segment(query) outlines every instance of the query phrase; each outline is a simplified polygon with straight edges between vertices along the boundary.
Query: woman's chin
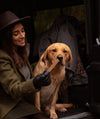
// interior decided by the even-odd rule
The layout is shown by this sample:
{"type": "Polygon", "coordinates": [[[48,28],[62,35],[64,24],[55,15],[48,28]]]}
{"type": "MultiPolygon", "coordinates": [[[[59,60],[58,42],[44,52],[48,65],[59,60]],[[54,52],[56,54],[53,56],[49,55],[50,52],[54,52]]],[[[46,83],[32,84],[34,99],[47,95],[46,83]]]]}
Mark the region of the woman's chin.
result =
{"type": "Polygon", "coordinates": [[[25,43],[23,43],[18,45],[21,47],[24,47],[25,45],[25,43]]]}

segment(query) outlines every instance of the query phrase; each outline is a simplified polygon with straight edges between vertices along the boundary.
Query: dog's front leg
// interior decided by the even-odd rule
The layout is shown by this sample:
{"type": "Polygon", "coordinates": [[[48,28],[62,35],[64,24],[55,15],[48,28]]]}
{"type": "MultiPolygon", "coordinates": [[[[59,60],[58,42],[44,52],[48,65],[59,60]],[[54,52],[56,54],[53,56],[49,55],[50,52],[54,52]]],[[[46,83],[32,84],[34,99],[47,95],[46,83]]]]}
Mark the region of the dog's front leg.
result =
{"type": "Polygon", "coordinates": [[[55,111],[56,107],[56,103],[58,98],[58,93],[60,85],[60,83],[57,87],[54,95],[53,98],[51,105],[50,112],[50,118],[54,119],[58,119],[58,117],[56,113],[56,109],[55,111]]]}
{"type": "Polygon", "coordinates": [[[41,110],[40,101],[40,91],[38,91],[37,93],[36,91],[35,98],[35,107],[40,110],[41,110]]]}

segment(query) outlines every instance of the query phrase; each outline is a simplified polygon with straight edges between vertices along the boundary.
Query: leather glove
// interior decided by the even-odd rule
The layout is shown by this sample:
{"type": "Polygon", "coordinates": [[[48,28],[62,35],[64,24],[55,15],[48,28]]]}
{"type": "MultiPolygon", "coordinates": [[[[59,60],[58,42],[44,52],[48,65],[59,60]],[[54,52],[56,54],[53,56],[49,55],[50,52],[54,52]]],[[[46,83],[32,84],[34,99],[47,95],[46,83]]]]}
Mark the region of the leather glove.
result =
{"type": "Polygon", "coordinates": [[[44,72],[38,75],[33,79],[33,83],[36,89],[40,89],[42,85],[43,86],[48,86],[51,82],[50,76],[50,72],[48,71],[44,71],[44,72]]]}

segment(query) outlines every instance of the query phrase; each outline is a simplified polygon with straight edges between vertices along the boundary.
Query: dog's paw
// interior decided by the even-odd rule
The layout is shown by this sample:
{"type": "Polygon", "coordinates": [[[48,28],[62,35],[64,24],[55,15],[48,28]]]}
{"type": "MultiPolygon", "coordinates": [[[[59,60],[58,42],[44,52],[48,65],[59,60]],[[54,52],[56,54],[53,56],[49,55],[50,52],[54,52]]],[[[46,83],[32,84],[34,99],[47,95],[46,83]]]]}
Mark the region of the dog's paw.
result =
{"type": "Polygon", "coordinates": [[[35,106],[40,112],[41,110],[40,106],[35,106]]]}
{"type": "Polygon", "coordinates": [[[58,117],[56,113],[54,112],[53,111],[50,115],[50,119],[58,119],[58,117]]]}
{"type": "Polygon", "coordinates": [[[46,115],[50,115],[50,111],[49,107],[46,107],[45,109],[45,113],[46,115]]]}
{"type": "Polygon", "coordinates": [[[67,111],[67,109],[63,107],[64,108],[59,108],[60,113],[61,112],[63,112],[67,111]]]}

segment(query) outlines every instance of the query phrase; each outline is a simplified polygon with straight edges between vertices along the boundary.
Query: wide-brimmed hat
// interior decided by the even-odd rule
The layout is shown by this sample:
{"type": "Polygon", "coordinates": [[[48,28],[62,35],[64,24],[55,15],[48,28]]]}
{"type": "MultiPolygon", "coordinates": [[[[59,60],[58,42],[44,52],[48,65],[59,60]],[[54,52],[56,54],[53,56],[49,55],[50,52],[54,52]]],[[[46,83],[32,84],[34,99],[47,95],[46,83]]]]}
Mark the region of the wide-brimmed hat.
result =
{"type": "Polygon", "coordinates": [[[31,17],[29,16],[25,16],[27,17],[20,18],[10,11],[6,11],[0,15],[0,31],[4,29],[12,24],[17,23],[15,22],[19,22],[28,23],[29,22],[31,17]]]}

